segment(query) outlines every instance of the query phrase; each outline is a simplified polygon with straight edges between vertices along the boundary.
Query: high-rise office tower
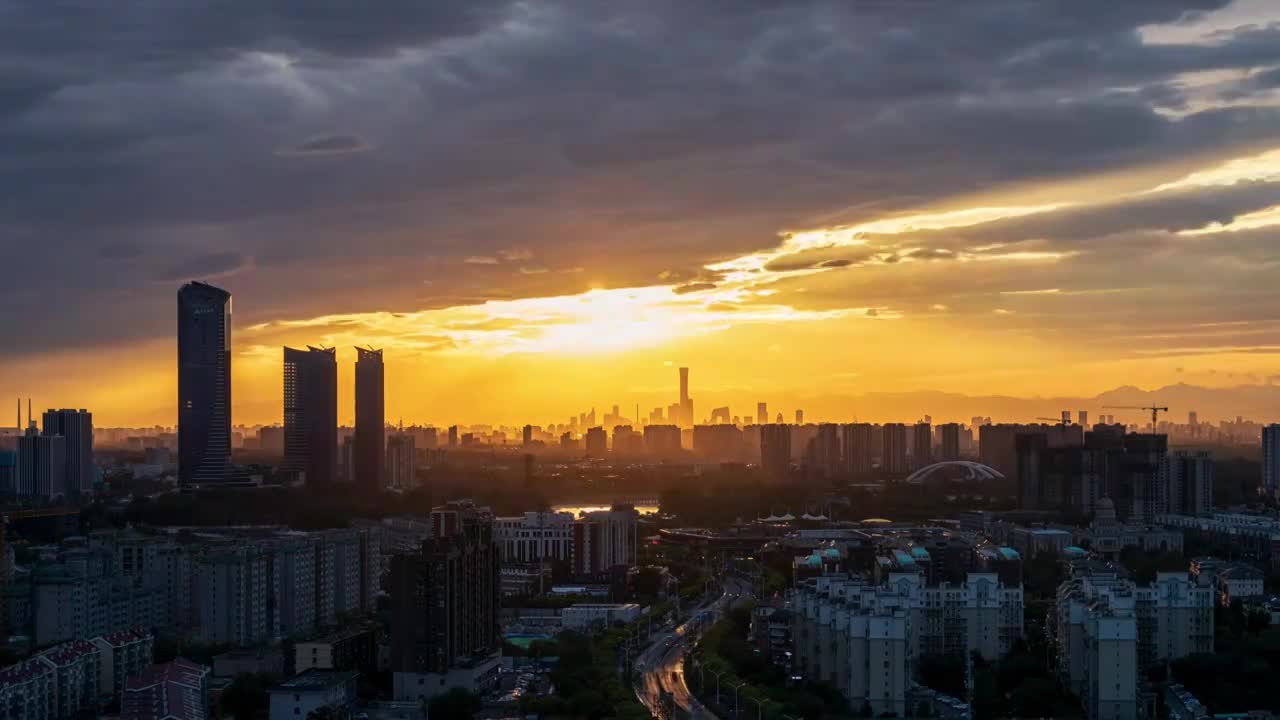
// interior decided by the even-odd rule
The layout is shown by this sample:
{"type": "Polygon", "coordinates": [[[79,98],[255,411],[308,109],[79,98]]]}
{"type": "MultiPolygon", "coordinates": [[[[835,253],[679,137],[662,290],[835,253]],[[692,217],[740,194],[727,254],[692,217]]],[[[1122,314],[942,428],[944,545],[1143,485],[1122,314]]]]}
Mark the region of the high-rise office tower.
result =
{"type": "Polygon", "coordinates": [[[761,425],[768,424],[768,417],[767,402],[757,402],[757,423],[761,425]]]}
{"type": "Polygon", "coordinates": [[[918,469],[929,466],[933,462],[932,443],[932,425],[928,422],[921,422],[913,425],[912,438],[912,459],[914,467],[918,469]]]}
{"type": "Polygon", "coordinates": [[[1087,410],[1077,410],[1078,424],[1083,428],[1088,429],[1088,420],[1089,416],[1087,410]]]}
{"type": "Polygon", "coordinates": [[[178,292],[178,445],[179,483],[184,485],[224,482],[230,474],[231,446],[231,295],[227,291],[203,283],[194,282],[184,285],[178,292]]]}
{"type": "MultiPolygon", "coordinates": [[[[283,392],[285,451],[284,466],[287,470],[304,473],[307,484],[328,484],[336,481],[338,448],[337,433],[337,368],[335,351],[331,348],[308,347],[306,351],[285,347],[283,392]]],[[[358,459],[355,463],[358,474],[358,459]]]]}
{"type": "Polygon", "coordinates": [[[939,460],[944,461],[954,461],[960,459],[960,434],[961,426],[957,423],[947,423],[939,426],[940,445],[939,450],[939,460]]]}
{"type": "Polygon", "coordinates": [[[908,472],[907,435],[906,425],[901,423],[886,423],[882,429],[882,440],[881,469],[890,473],[902,474],[908,472]]]}
{"type": "Polygon", "coordinates": [[[1272,424],[1262,428],[1263,464],[1263,488],[1270,493],[1280,489],[1280,424],[1272,424]]]}
{"type": "Polygon", "coordinates": [[[458,446],[459,442],[459,429],[457,425],[453,425],[448,428],[447,434],[448,440],[447,440],[449,448],[454,448],[458,446]]]}
{"type": "Polygon", "coordinates": [[[760,429],[761,466],[767,476],[772,480],[779,482],[786,480],[789,474],[791,457],[791,430],[789,426],[780,424],[763,424],[760,429]]]}
{"type": "Polygon", "coordinates": [[[795,412],[795,425],[804,425],[804,411],[801,409],[797,409],[795,412]]]}
{"type": "Polygon", "coordinates": [[[353,450],[354,480],[364,488],[372,490],[384,487],[385,421],[384,368],[382,351],[357,347],[357,358],[355,366],[355,420],[353,450]]]}
{"type": "Polygon", "coordinates": [[[522,446],[527,448],[532,445],[532,439],[533,429],[532,425],[527,424],[522,427],[522,446]]]}
{"type": "Polygon", "coordinates": [[[853,423],[842,426],[842,457],[846,472],[854,475],[865,476],[871,473],[873,466],[874,447],[873,436],[873,426],[869,423],[853,423]]]}
{"type": "MultiPolygon", "coordinates": [[[[691,427],[694,423],[694,418],[693,401],[689,394],[689,368],[685,367],[679,368],[680,384],[680,421],[678,424],[682,427],[691,427]]],[[[594,424],[594,418],[591,423],[594,424]]]]}
{"type": "Polygon", "coordinates": [[[91,492],[94,478],[93,433],[92,414],[85,410],[66,409],[49,410],[44,413],[42,434],[62,436],[65,440],[64,466],[61,479],[53,490],[55,495],[63,495],[69,499],[91,492]]]}

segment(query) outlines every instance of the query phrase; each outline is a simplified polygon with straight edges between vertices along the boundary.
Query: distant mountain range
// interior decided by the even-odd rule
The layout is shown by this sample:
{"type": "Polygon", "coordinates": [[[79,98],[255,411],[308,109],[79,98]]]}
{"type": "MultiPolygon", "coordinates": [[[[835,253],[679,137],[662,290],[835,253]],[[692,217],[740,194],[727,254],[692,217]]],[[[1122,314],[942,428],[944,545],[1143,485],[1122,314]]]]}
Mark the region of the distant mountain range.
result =
{"type": "MultiPolygon", "coordinates": [[[[841,404],[852,408],[859,419],[873,421],[886,419],[913,420],[930,414],[936,422],[966,421],[975,416],[989,417],[996,422],[1032,422],[1038,417],[1059,417],[1062,410],[1070,410],[1074,420],[1080,410],[1088,411],[1091,424],[1102,414],[1113,414],[1122,422],[1149,422],[1149,413],[1139,410],[1106,409],[1106,406],[1145,406],[1153,404],[1170,408],[1170,412],[1161,414],[1161,419],[1181,423],[1188,423],[1188,412],[1196,411],[1200,422],[1212,422],[1239,417],[1260,422],[1280,422],[1280,385],[1274,384],[1211,388],[1182,383],[1151,390],[1130,386],[1122,386],[1091,397],[1024,398],[994,395],[976,396],[930,391],[890,393],[870,393],[841,399],[841,404]]],[[[848,415],[830,406],[832,398],[814,398],[809,401],[816,416],[848,415]]]]}

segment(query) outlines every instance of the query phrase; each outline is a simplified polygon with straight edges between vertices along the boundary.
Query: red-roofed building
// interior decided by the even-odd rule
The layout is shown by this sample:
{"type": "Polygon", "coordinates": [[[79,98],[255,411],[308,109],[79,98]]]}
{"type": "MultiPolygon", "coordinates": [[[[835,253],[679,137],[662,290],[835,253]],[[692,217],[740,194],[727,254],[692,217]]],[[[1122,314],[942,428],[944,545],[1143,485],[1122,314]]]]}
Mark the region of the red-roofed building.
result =
{"type": "Polygon", "coordinates": [[[117,696],[124,691],[126,680],[143,672],[153,661],[154,637],[146,630],[135,629],[111,633],[90,640],[99,650],[101,654],[98,689],[100,693],[117,696]]]}
{"type": "Polygon", "coordinates": [[[37,655],[35,659],[43,663],[52,671],[54,701],[53,716],[58,718],[69,717],[83,711],[96,711],[98,707],[98,690],[99,668],[101,653],[93,643],[85,640],[75,640],[55,646],[37,655]]]}
{"type": "Polygon", "coordinates": [[[140,675],[128,679],[121,700],[120,720],[206,720],[209,716],[208,688],[209,668],[181,658],[168,663],[148,666],[140,675]]]}
{"type": "Polygon", "coordinates": [[[31,659],[0,669],[0,718],[7,720],[11,719],[48,720],[54,717],[54,673],[46,664],[36,659],[31,659]]]}

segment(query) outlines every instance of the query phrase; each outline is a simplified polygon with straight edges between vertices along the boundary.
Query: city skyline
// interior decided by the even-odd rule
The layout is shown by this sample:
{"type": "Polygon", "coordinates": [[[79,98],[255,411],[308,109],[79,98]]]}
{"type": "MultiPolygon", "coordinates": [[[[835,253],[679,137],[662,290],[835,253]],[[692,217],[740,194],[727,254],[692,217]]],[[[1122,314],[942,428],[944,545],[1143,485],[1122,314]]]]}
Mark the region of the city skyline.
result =
{"type": "MultiPolygon", "coordinates": [[[[35,79],[13,111],[17,188],[0,207],[0,224],[14,240],[0,255],[24,270],[1,291],[0,330],[15,341],[0,363],[0,396],[37,395],[51,406],[91,407],[106,425],[173,423],[172,314],[167,302],[176,283],[202,277],[235,294],[234,414],[252,423],[279,417],[279,347],[315,344],[345,348],[369,345],[387,350],[388,417],[422,418],[422,407],[461,418],[475,406],[507,408],[515,418],[552,417],[599,399],[622,401],[667,384],[663,363],[700,369],[699,400],[740,388],[744,397],[710,404],[817,408],[803,396],[915,391],[1085,397],[1122,385],[1270,385],[1278,380],[1275,269],[1280,112],[1267,74],[1280,60],[1274,3],[1203,0],[1137,4],[1124,13],[1039,6],[1013,14],[1003,2],[936,10],[924,19],[906,9],[799,3],[778,7],[614,7],[581,14],[550,0],[420,16],[367,18],[359,44],[347,45],[306,14],[253,25],[242,38],[210,38],[212,53],[170,48],[185,71],[180,82],[131,51],[185,32],[183,13],[131,24],[119,38],[80,18],[47,44],[20,35],[3,44],[14,67],[67,67],[35,79]],[[279,121],[264,125],[214,108],[270,105],[279,121]],[[105,181],[28,183],[31,173],[58,169],[105,181]],[[53,152],[82,137],[88,149],[71,165],[53,152]],[[994,33],[995,18],[1015,18],[1025,31],[994,33]],[[81,76],[85,46],[104,73],[81,76]],[[65,295],[53,306],[39,301],[52,281],[65,295]],[[192,161],[177,164],[150,153],[163,146],[192,161]],[[600,73],[561,72],[562,58],[600,73]],[[814,52],[791,55],[777,36],[814,52]],[[700,27],[695,44],[678,30],[700,27]],[[131,82],[107,82],[113,69],[131,82]]],[[[36,5],[7,25],[39,27],[36,5]]]]}

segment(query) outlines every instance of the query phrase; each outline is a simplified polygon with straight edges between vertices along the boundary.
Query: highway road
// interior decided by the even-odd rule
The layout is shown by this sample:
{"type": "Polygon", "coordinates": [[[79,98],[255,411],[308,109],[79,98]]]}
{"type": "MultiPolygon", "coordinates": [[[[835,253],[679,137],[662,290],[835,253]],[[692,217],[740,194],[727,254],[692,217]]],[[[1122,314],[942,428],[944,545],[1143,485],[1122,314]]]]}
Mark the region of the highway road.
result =
{"type": "Polygon", "coordinates": [[[691,613],[690,619],[683,624],[658,636],[650,647],[637,657],[634,667],[638,676],[635,689],[638,697],[655,718],[668,718],[670,714],[663,702],[663,693],[669,693],[671,702],[690,717],[706,720],[717,720],[715,716],[692,695],[684,675],[683,656],[696,642],[700,632],[715,622],[724,607],[748,599],[750,592],[750,583],[731,577],[726,579],[724,593],[713,601],[703,605],[691,613]]]}

